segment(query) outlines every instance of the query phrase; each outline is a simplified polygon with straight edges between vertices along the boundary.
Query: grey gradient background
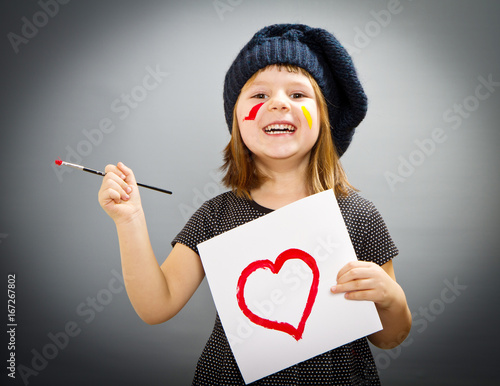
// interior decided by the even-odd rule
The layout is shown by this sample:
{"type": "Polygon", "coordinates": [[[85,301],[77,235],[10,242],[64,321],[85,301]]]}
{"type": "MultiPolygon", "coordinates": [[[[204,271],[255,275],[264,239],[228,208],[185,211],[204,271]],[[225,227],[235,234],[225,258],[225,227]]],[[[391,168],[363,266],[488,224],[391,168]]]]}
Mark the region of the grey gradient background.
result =
{"type": "MultiPolygon", "coordinates": [[[[498,204],[499,86],[475,105],[474,93],[481,76],[500,82],[500,52],[498,48],[500,5],[497,1],[400,1],[387,24],[376,20],[393,1],[280,1],[220,0],[226,7],[217,11],[213,1],[94,1],[69,1],[16,52],[7,37],[10,32],[20,35],[25,18],[45,23],[37,1],[2,1],[1,36],[0,247],[3,331],[6,323],[7,272],[17,274],[17,363],[31,368],[35,353],[49,350],[50,335],[61,332],[70,321],[78,326],[80,334],[70,338],[46,364],[38,362],[39,372],[27,378],[30,385],[189,385],[197,360],[213,326],[215,309],[205,281],[186,307],[173,320],[158,326],[147,326],[136,316],[124,291],[112,272],[121,272],[115,227],[96,202],[101,177],[69,170],[58,176],[52,162],[76,151],[84,165],[98,169],[121,160],[133,168],[139,181],[174,190],[173,196],[141,190],[153,246],[160,263],[170,251],[170,242],[197,205],[223,190],[216,182],[223,148],[229,139],[222,110],[222,81],[229,64],[254,32],[265,25],[280,22],[300,22],[329,29],[350,49],[370,101],[369,112],[342,161],[352,183],[379,208],[401,252],[395,260],[396,273],[414,313],[414,328],[406,345],[390,352],[374,351],[384,385],[493,385],[500,381],[497,368],[499,304],[498,278],[498,204]],[[114,100],[141,84],[149,66],[169,74],[123,119],[110,108],[114,100]],[[411,159],[420,163],[391,189],[385,173],[398,173],[402,159],[411,159]],[[427,141],[438,127],[444,130],[445,139],[419,159],[416,141],[427,141]],[[94,137],[95,144],[85,147],[85,132],[95,132],[104,117],[116,124],[115,131],[94,137]],[[459,126],[456,112],[444,120],[443,114],[467,100],[459,126]],[[466,286],[446,293],[447,282],[466,286]],[[88,300],[100,298],[93,316],[88,300]]],[[[13,381],[6,377],[7,335],[3,334],[1,384],[24,384],[19,376],[13,381]]]]}

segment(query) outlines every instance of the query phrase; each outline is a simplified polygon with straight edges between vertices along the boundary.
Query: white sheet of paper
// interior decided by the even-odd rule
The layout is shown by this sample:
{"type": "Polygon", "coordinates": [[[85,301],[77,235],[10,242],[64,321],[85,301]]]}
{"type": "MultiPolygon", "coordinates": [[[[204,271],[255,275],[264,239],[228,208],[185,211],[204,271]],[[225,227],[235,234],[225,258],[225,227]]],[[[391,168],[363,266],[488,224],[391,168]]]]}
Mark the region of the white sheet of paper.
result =
{"type": "MultiPolygon", "coordinates": [[[[245,382],[249,383],[382,329],[381,323],[374,304],[367,301],[349,301],[341,294],[331,294],[330,287],[335,284],[338,271],[348,262],[357,259],[333,191],[329,190],[305,198],[211,239],[199,244],[198,248],[215,304],[235,358],[245,382]],[[244,269],[255,261],[268,260],[274,264],[279,254],[291,248],[300,249],[313,257],[319,270],[319,280],[318,291],[302,335],[299,341],[289,333],[260,325],[253,322],[244,314],[238,303],[237,296],[238,281],[244,269]]],[[[244,289],[244,298],[249,310],[256,316],[270,321],[287,323],[297,328],[305,307],[313,281],[313,272],[305,262],[299,259],[286,260],[280,270],[274,273],[269,269],[256,269],[249,274],[244,289]]]]}

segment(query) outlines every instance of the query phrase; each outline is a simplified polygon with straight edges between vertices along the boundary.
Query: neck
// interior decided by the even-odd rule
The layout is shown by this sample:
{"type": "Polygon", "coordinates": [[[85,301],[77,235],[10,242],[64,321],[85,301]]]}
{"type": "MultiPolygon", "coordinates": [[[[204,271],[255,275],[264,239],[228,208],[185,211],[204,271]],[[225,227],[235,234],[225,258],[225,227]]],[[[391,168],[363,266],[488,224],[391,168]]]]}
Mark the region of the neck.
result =
{"type": "Polygon", "coordinates": [[[272,209],[276,209],[303,198],[307,197],[310,193],[307,186],[306,179],[307,168],[308,162],[303,162],[298,165],[291,165],[286,162],[278,162],[271,165],[257,162],[257,166],[262,173],[268,177],[260,187],[251,190],[251,197],[260,205],[272,209]]]}

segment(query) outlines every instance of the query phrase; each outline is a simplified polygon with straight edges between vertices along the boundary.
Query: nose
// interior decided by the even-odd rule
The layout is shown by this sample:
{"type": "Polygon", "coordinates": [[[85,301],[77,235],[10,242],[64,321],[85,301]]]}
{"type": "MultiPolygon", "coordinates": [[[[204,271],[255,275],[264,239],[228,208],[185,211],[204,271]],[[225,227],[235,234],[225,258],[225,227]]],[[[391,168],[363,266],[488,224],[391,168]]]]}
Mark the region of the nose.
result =
{"type": "Polygon", "coordinates": [[[290,105],[287,96],[282,93],[276,93],[278,94],[272,96],[268,104],[268,109],[271,111],[286,111],[290,110],[290,105]]]}

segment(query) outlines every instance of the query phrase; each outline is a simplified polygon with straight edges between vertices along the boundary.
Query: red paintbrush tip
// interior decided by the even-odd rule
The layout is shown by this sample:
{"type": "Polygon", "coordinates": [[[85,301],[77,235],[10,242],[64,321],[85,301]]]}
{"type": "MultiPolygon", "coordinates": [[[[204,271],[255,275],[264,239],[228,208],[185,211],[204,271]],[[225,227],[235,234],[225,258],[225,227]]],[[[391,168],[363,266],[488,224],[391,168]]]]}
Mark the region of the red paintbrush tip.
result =
{"type": "Polygon", "coordinates": [[[63,161],[61,160],[55,160],[55,164],[59,166],[61,166],[63,161]]]}

